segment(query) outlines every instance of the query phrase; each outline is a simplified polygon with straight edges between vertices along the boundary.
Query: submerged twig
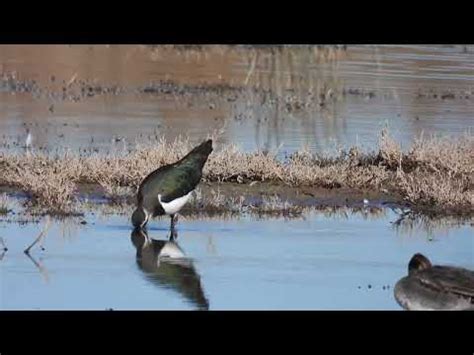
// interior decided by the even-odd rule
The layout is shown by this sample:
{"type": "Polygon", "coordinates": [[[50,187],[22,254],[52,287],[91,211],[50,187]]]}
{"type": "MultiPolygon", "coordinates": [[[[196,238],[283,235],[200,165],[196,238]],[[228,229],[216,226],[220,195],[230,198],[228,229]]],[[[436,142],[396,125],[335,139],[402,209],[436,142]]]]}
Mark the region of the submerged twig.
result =
{"type": "Polygon", "coordinates": [[[258,52],[255,52],[255,54],[252,61],[251,65],[247,73],[247,74],[246,78],[244,82],[244,86],[247,86],[250,78],[252,75],[255,69],[257,63],[258,57],[258,52]]]}
{"type": "Polygon", "coordinates": [[[38,269],[41,275],[47,283],[48,281],[49,283],[49,275],[46,268],[39,262],[34,259],[30,254],[25,252],[25,253],[29,259],[33,262],[38,269]]]}
{"type": "MultiPolygon", "coordinates": [[[[411,210],[407,210],[409,211],[402,211],[399,215],[398,213],[398,217],[393,223],[393,225],[397,227],[399,226],[408,219],[412,219],[413,221],[415,215],[413,211],[411,210]]],[[[392,212],[393,210],[396,214],[397,212],[393,209],[392,207],[392,212]]]]}
{"type": "Polygon", "coordinates": [[[0,255],[0,261],[1,261],[8,250],[8,248],[6,246],[2,237],[0,237],[0,243],[2,246],[2,251],[0,255]]]}
{"type": "Polygon", "coordinates": [[[28,255],[31,248],[38,243],[43,239],[46,233],[49,229],[51,224],[51,221],[49,216],[46,216],[46,221],[45,225],[43,229],[38,236],[31,245],[24,250],[24,253],[28,255]]]}
{"type": "Polygon", "coordinates": [[[2,249],[4,252],[8,251],[8,248],[7,248],[5,243],[3,237],[0,237],[0,243],[2,247],[2,249]]]}
{"type": "Polygon", "coordinates": [[[70,87],[75,81],[78,75],[77,71],[76,73],[73,74],[73,75],[68,82],[67,81],[66,87],[70,87]]]}
{"type": "Polygon", "coordinates": [[[431,241],[431,238],[434,231],[448,230],[454,227],[459,227],[464,225],[470,221],[472,221],[472,218],[459,216],[455,217],[451,216],[440,216],[432,213],[432,215],[412,210],[398,212],[393,209],[391,210],[398,214],[398,218],[392,222],[392,227],[396,230],[410,235],[414,230],[419,229],[427,233],[431,241]]]}

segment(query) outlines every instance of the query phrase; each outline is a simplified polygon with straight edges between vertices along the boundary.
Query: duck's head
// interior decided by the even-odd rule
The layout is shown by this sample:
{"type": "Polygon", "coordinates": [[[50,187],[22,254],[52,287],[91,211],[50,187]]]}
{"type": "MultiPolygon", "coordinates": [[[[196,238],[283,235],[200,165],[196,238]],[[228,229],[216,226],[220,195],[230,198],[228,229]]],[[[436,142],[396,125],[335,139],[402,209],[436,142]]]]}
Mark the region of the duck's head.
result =
{"type": "Polygon", "coordinates": [[[142,228],[146,225],[147,221],[148,223],[149,215],[145,209],[141,206],[140,206],[135,209],[135,210],[132,215],[131,219],[132,223],[135,228],[142,228]]]}
{"type": "Polygon", "coordinates": [[[425,270],[432,267],[432,265],[429,259],[423,255],[419,253],[416,253],[411,259],[408,266],[408,271],[409,275],[417,271],[425,270]]]}

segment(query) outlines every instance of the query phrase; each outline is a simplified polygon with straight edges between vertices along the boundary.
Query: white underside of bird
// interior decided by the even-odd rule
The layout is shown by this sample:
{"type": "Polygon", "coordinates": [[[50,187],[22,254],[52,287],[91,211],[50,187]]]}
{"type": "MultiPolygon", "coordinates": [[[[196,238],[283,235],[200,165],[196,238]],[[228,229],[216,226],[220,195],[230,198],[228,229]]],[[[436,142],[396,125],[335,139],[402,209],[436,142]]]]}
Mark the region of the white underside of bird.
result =
{"type": "Polygon", "coordinates": [[[167,242],[164,246],[160,252],[159,256],[160,258],[181,259],[186,257],[186,256],[183,250],[175,243],[171,242],[167,242]]]}
{"type": "Polygon", "coordinates": [[[163,208],[163,209],[167,215],[172,215],[177,213],[187,202],[191,196],[191,195],[194,190],[183,196],[173,200],[167,203],[161,201],[161,194],[158,194],[158,199],[163,208]]]}

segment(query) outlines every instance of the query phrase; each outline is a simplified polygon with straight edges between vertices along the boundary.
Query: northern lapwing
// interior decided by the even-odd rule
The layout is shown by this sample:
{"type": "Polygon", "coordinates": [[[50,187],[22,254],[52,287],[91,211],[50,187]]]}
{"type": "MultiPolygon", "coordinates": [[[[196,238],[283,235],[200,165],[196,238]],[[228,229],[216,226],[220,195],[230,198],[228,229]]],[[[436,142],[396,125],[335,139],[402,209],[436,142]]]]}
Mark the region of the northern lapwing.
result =
{"type": "Polygon", "coordinates": [[[147,236],[146,229],[136,228],[132,231],[131,238],[132,243],[136,249],[136,261],[138,266],[143,272],[147,280],[155,284],[161,289],[164,287],[168,289],[172,289],[181,294],[184,299],[193,304],[200,310],[209,310],[209,302],[204,292],[199,274],[196,270],[191,259],[187,257],[175,240],[175,236],[172,235],[168,241],[152,239],[147,236]]]}
{"type": "Polygon", "coordinates": [[[411,259],[408,266],[408,276],[404,277],[397,282],[394,289],[394,296],[398,303],[404,308],[410,310],[474,310],[474,271],[458,267],[448,266],[432,265],[428,258],[421,254],[417,253],[411,259]]]}
{"type": "Polygon", "coordinates": [[[201,180],[203,168],[212,150],[212,140],[208,140],[196,147],[184,157],[175,163],[163,166],[149,174],[143,181],[138,189],[137,200],[137,207],[132,216],[132,223],[134,227],[143,228],[151,217],[165,214],[171,216],[171,231],[174,232],[175,220],[175,215],[186,203],[194,190],[201,180]]]}

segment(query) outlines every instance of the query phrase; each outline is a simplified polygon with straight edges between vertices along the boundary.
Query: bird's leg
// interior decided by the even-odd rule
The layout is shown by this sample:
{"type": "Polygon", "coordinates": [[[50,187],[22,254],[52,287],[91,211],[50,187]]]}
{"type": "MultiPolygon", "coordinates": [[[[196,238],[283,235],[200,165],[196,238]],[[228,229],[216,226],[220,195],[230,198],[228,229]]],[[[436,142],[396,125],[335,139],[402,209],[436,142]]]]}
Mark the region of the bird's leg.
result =
{"type": "Polygon", "coordinates": [[[170,216],[171,222],[170,226],[170,230],[174,230],[175,228],[175,224],[174,217],[175,215],[173,214],[171,215],[170,216]]]}

